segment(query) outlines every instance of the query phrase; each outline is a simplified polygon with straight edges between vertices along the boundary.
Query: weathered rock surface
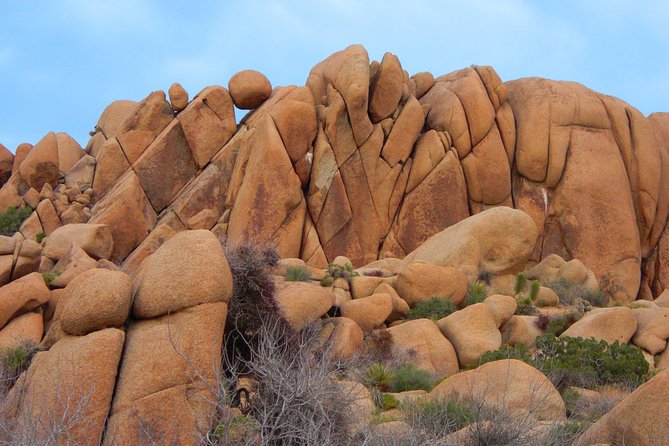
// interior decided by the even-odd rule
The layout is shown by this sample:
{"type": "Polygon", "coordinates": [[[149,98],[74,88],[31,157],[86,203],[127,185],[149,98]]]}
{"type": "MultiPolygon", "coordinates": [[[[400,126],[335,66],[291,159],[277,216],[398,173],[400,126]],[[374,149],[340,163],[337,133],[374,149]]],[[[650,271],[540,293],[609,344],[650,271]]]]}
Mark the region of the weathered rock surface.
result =
{"type": "Polygon", "coordinates": [[[580,337],[587,339],[592,337],[598,340],[604,340],[610,343],[617,341],[621,343],[628,343],[637,330],[637,323],[633,311],[628,308],[622,307],[617,308],[593,309],[581,319],[572,325],[559,336],[564,337],[580,337]]]}
{"type": "Polygon", "coordinates": [[[436,324],[428,319],[420,319],[406,322],[388,329],[393,341],[392,353],[394,358],[411,360],[418,368],[426,370],[432,373],[436,376],[441,377],[457,372],[458,368],[458,359],[452,344],[440,332],[436,324]]]}

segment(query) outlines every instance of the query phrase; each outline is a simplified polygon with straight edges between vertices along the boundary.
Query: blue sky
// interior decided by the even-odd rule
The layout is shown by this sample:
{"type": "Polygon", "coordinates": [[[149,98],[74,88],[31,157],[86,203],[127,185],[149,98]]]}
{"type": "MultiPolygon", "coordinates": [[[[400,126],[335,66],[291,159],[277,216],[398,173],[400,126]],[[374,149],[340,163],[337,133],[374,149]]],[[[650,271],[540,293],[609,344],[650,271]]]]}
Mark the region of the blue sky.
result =
{"type": "Polygon", "coordinates": [[[266,0],[226,1],[88,0],[0,0],[0,142],[13,151],[20,142],[36,143],[48,131],[68,131],[83,147],[102,110],[114,99],[140,100],[153,90],[165,90],[177,80],[193,95],[209,84],[227,85],[230,76],[241,69],[254,68],[266,74],[274,85],[303,85],[311,67],[332,53],[354,43],[364,44],[373,59],[379,60],[385,51],[396,53],[409,74],[421,71],[443,74],[472,64],[493,65],[503,80],[532,76],[578,81],[598,91],[620,97],[647,114],[656,111],[669,111],[669,6],[668,0],[648,1],[585,0],[581,1],[465,0],[402,0],[314,0],[278,1],[266,0]]]}

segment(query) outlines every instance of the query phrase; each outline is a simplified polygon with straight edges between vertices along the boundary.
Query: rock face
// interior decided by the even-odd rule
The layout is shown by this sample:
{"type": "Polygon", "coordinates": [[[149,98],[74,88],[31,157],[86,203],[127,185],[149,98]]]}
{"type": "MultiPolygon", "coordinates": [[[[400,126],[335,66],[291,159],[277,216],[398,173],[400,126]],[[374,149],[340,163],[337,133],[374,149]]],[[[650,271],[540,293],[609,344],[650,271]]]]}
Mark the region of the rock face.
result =
{"type": "Polygon", "coordinates": [[[631,444],[645,446],[665,443],[669,435],[669,426],[665,423],[659,423],[658,419],[664,419],[669,412],[669,370],[665,370],[644,384],[623,400],[582,434],[574,444],[580,446],[602,443],[617,444],[631,444]]]}

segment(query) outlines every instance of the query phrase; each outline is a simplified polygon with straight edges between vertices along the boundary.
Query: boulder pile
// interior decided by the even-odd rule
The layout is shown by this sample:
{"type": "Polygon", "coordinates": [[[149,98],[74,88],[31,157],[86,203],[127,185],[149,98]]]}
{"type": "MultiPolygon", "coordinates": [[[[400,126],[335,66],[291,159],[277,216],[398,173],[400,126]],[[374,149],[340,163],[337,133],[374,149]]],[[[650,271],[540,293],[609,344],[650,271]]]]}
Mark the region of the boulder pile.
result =
{"type": "MultiPolygon", "coordinates": [[[[565,338],[590,338],[640,349],[650,371],[669,368],[669,113],[645,116],[628,104],[575,83],[532,78],[503,82],[492,67],[475,66],[436,77],[426,72],[409,75],[391,52],[372,62],[364,48],[356,44],[329,57],[311,69],[305,86],[273,87],[264,75],[251,69],[234,74],[227,86],[208,86],[192,98],[178,82],[139,101],[115,101],[103,111],[84,149],[65,133],[50,133],[34,145],[22,144],[12,153],[0,144],[0,209],[4,211],[0,239],[0,352],[35,344],[39,350],[0,400],[0,415],[18,427],[40,423],[38,435],[47,435],[52,422],[76,415],[87,422],[69,429],[63,444],[134,444],[153,431],[178,444],[198,444],[221,412],[211,404],[219,379],[228,308],[234,289],[228,250],[247,244],[272,248],[280,259],[271,272],[271,307],[296,333],[319,322],[321,338],[341,361],[376,351],[444,380],[429,393],[397,399],[479,399],[508,411],[530,413],[537,423],[563,423],[571,410],[553,381],[519,358],[480,363],[487,353],[509,346],[536,353],[535,339],[548,333],[565,338]],[[249,111],[238,124],[234,107],[249,111]],[[74,406],[63,405],[66,393],[74,406]]],[[[578,443],[601,442],[627,433],[638,444],[653,444],[641,413],[648,413],[648,394],[660,393],[668,372],[661,372],[589,428],[578,443]]],[[[355,382],[349,385],[369,400],[370,393],[355,382]]],[[[394,418],[388,432],[408,427],[394,418]]]]}

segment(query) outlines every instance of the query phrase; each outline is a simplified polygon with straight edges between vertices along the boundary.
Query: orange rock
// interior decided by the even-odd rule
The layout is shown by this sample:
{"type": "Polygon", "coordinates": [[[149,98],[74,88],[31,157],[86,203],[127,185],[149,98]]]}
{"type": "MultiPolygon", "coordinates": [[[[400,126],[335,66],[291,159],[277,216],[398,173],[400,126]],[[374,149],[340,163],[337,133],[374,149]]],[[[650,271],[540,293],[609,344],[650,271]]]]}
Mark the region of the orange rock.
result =
{"type": "Polygon", "coordinates": [[[44,329],[42,315],[38,312],[28,312],[11,320],[4,328],[0,329],[0,351],[26,343],[37,344],[41,341],[44,329]]]}
{"type": "Polygon", "coordinates": [[[49,301],[50,293],[40,273],[31,273],[16,280],[0,288],[0,328],[4,327],[15,315],[29,311],[34,309],[49,301]]]}
{"type": "Polygon", "coordinates": [[[157,225],[151,233],[141,243],[125,260],[123,264],[123,271],[124,271],[134,278],[138,273],[141,265],[145,259],[156,251],[164,243],[180,230],[185,228],[177,229],[166,223],[162,223],[157,225]]]}
{"type": "Polygon", "coordinates": [[[378,293],[370,296],[349,301],[342,304],[340,308],[342,316],[350,319],[356,322],[364,332],[368,332],[380,326],[390,315],[393,310],[393,305],[392,298],[389,294],[383,293],[378,293]]]}
{"type": "Polygon", "coordinates": [[[155,91],[140,102],[134,108],[117,128],[114,133],[106,136],[110,138],[115,136],[124,152],[129,163],[133,164],[153,141],[173,119],[173,110],[165,98],[164,92],[160,91],[155,91]]]}
{"type": "Polygon", "coordinates": [[[631,309],[624,307],[618,307],[616,308],[597,308],[592,310],[562,333],[559,337],[581,337],[585,339],[592,337],[598,340],[604,340],[611,343],[617,340],[622,344],[629,342],[636,331],[637,327],[637,322],[631,309]]]}
{"type": "Polygon", "coordinates": [[[397,56],[388,52],[384,54],[377,73],[372,79],[370,85],[369,112],[372,122],[376,123],[392,115],[396,108],[401,98],[404,82],[404,78],[401,65],[397,56]]]}
{"type": "Polygon", "coordinates": [[[198,230],[179,232],[162,245],[158,250],[147,259],[142,267],[142,273],[134,279],[135,294],[132,313],[135,318],[148,318],[160,316],[199,304],[211,302],[228,302],[232,293],[232,278],[228,264],[220,243],[210,231],[198,230]]]}
{"type": "Polygon", "coordinates": [[[4,145],[0,144],[0,186],[4,184],[8,180],[12,173],[12,168],[14,161],[14,154],[9,151],[4,145]]]}
{"type": "Polygon", "coordinates": [[[170,87],[168,91],[169,99],[173,110],[178,113],[186,108],[188,104],[188,93],[180,84],[175,82],[170,87]]]}
{"type": "Polygon", "coordinates": [[[236,107],[242,109],[248,110],[258,108],[263,102],[269,98],[272,92],[271,82],[261,73],[253,70],[243,70],[232,76],[228,84],[228,88],[236,107]]]}
{"type": "Polygon", "coordinates": [[[57,138],[55,133],[50,132],[39,141],[28,153],[26,157],[21,164],[19,170],[22,178],[27,182],[30,187],[40,190],[45,183],[55,185],[59,175],[59,159],[57,138]]]}
{"type": "Polygon", "coordinates": [[[106,107],[102,113],[96,125],[96,128],[101,130],[103,135],[107,139],[112,138],[116,133],[118,129],[129,115],[134,111],[137,106],[137,102],[128,100],[116,100],[106,107]]]}
{"type": "Polygon", "coordinates": [[[56,230],[46,238],[45,246],[43,251],[43,255],[53,260],[57,260],[63,257],[70,249],[71,244],[74,244],[82,249],[88,254],[95,259],[106,258],[110,258],[113,248],[113,242],[111,228],[103,224],[70,224],[61,227],[56,230]]]}
{"type": "Polygon", "coordinates": [[[280,102],[269,110],[288,154],[293,164],[304,157],[312,145],[316,136],[318,122],[315,108],[313,104],[294,100],[285,100],[280,102]]]}
{"type": "Polygon", "coordinates": [[[62,226],[62,223],[51,201],[47,199],[43,199],[37,206],[36,211],[44,231],[47,236],[52,234],[55,230],[62,226]]]}
{"type": "Polygon", "coordinates": [[[418,367],[431,373],[438,377],[450,375],[458,371],[458,360],[452,344],[443,336],[434,322],[428,319],[420,319],[405,322],[386,330],[392,336],[392,348],[393,358],[410,361],[418,367]]]}
{"type": "Polygon", "coordinates": [[[345,360],[350,359],[362,351],[364,346],[363,337],[363,333],[359,326],[352,320],[345,317],[328,318],[321,332],[320,336],[334,359],[345,360]]]}
{"type": "Polygon", "coordinates": [[[102,199],[113,185],[130,167],[130,165],[121,148],[116,138],[110,138],[103,143],[97,155],[97,162],[92,187],[96,201],[102,199]]]}
{"type": "Polygon", "coordinates": [[[146,194],[154,209],[158,213],[168,205],[180,190],[196,172],[197,168],[179,120],[173,120],[143,153],[141,157],[131,166],[137,175],[146,194]]]}
{"type": "Polygon", "coordinates": [[[294,329],[299,330],[311,322],[318,319],[326,313],[335,304],[335,299],[331,290],[316,284],[304,282],[285,282],[283,285],[279,286],[276,292],[275,299],[280,309],[283,316],[294,329]]]}
{"type": "Polygon", "coordinates": [[[51,281],[49,285],[53,288],[64,288],[76,277],[85,271],[93,269],[97,267],[97,261],[88,256],[85,251],[76,244],[72,243],[69,250],[60,258],[51,271],[61,273],[51,281]]]}
{"type": "Polygon", "coordinates": [[[156,224],[156,214],[144,192],[137,176],[133,170],[129,170],[106,195],[103,199],[96,204],[91,211],[93,215],[88,224],[107,224],[112,232],[113,244],[113,250],[109,259],[115,262],[119,263],[129,255],[146,237],[156,224]]]}
{"type": "Polygon", "coordinates": [[[420,104],[416,99],[412,97],[406,103],[395,123],[382,150],[381,155],[391,168],[399,162],[405,162],[409,156],[424,124],[424,117],[422,108],[420,104]]]}
{"type": "Polygon", "coordinates": [[[428,300],[432,297],[438,297],[451,300],[456,305],[460,305],[464,299],[467,291],[467,278],[458,270],[454,268],[431,265],[427,263],[416,262],[408,265],[399,273],[396,286],[397,291],[401,298],[408,303],[411,308],[422,302],[428,300]]]}

